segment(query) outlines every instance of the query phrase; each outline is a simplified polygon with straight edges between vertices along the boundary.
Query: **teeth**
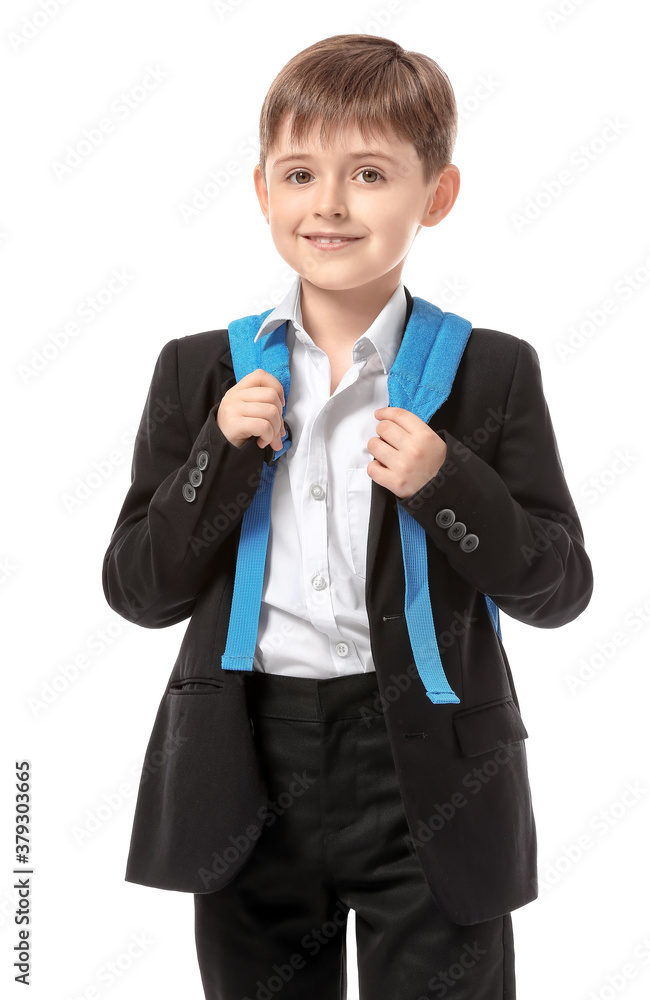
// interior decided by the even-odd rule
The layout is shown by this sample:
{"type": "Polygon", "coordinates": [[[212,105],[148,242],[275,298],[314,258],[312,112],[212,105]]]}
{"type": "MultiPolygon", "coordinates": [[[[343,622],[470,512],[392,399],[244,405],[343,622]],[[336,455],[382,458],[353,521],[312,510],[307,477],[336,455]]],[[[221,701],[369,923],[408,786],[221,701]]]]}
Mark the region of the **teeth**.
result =
{"type": "Polygon", "coordinates": [[[313,240],[320,243],[339,243],[347,241],[348,238],[326,238],[312,237],[313,240]]]}

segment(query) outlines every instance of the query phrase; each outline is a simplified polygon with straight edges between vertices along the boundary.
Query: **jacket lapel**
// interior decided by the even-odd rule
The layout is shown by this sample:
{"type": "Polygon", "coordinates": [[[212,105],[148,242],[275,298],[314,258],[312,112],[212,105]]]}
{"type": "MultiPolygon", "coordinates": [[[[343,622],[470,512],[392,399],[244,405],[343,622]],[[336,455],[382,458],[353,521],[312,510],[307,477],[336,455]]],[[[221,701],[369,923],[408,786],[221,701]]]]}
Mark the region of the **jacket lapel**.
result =
{"type": "MultiPolygon", "coordinates": [[[[374,570],[383,523],[386,516],[389,499],[395,499],[394,494],[386,488],[371,480],[371,498],[366,559],[366,605],[368,602],[370,580],[373,578],[374,570]]],[[[404,325],[400,339],[400,345],[403,338],[405,330],[411,315],[413,304],[413,297],[405,286],[407,305],[404,325]]]]}

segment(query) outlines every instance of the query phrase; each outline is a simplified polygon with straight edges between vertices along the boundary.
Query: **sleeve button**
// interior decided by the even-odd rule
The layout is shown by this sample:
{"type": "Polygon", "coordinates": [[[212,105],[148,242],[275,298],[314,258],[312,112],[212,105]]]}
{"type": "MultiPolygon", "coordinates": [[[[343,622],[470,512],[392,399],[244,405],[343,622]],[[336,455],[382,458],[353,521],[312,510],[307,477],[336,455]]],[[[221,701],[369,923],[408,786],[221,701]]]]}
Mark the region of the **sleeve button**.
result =
{"type": "Polygon", "coordinates": [[[202,450],[198,452],[196,460],[196,464],[199,470],[203,471],[207,468],[209,461],[209,452],[205,450],[202,450]]]}
{"type": "Polygon", "coordinates": [[[453,525],[449,528],[447,533],[450,539],[458,541],[466,535],[467,529],[465,523],[456,520],[453,525]]]}
{"type": "Polygon", "coordinates": [[[469,533],[462,538],[459,544],[461,549],[466,552],[473,551],[478,546],[479,542],[478,536],[475,534],[469,533]]]}
{"type": "Polygon", "coordinates": [[[183,483],[182,492],[184,499],[188,502],[193,502],[196,496],[196,491],[190,482],[183,483]]]}
{"type": "Polygon", "coordinates": [[[203,479],[203,474],[197,466],[189,470],[189,480],[190,484],[194,487],[198,487],[201,483],[203,479]]]}
{"type": "Polygon", "coordinates": [[[436,523],[443,528],[448,528],[455,522],[455,515],[454,511],[448,508],[445,508],[438,512],[436,516],[436,523]]]}

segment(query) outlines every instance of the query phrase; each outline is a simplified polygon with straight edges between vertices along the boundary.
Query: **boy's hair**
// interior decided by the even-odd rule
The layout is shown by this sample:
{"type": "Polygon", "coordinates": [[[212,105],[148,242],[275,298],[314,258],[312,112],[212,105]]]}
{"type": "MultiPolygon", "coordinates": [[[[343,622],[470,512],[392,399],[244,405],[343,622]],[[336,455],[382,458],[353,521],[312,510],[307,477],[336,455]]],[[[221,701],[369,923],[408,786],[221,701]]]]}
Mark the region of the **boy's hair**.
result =
{"type": "Polygon", "coordinates": [[[451,159],[457,134],[458,118],[454,93],[448,77],[436,62],[424,54],[406,50],[393,40],[368,34],[340,34],[324,39],[301,51],[287,63],[273,81],[262,106],[259,125],[261,173],[266,176],[266,157],[277,137],[285,115],[292,117],[289,141],[294,149],[321,118],[320,143],[328,141],[333,128],[357,124],[365,140],[373,133],[391,130],[414,146],[422,165],[425,185],[429,183],[451,159]]]}

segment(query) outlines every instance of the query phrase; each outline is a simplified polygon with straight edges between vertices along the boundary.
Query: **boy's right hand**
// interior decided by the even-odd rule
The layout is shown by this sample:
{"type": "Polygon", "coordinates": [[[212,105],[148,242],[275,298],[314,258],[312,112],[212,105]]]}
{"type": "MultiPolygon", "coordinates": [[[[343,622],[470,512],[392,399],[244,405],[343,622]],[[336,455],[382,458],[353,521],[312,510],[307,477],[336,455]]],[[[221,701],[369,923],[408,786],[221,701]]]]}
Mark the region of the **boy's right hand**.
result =
{"type": "Polygon", "coordinates": [[[223,435],[236,447],[241,447],[253,434],[258,437],[258,445],[262,450],[271,442],[274,451],[279,451],[282,447],[281,437],[285,434],[282,412],[285,402],[282,386],[278,379],[262,369],[257,369],[244,377],[224,394],[216,415],[216,421],[223,435]]]}

